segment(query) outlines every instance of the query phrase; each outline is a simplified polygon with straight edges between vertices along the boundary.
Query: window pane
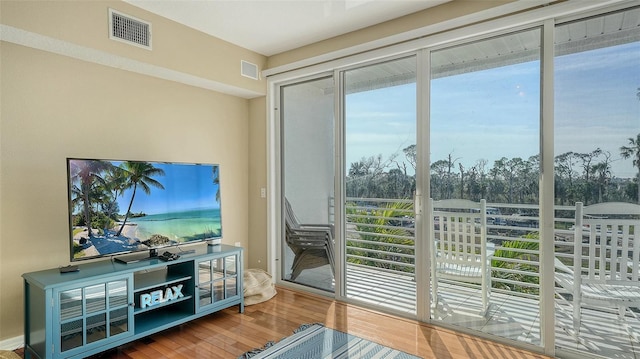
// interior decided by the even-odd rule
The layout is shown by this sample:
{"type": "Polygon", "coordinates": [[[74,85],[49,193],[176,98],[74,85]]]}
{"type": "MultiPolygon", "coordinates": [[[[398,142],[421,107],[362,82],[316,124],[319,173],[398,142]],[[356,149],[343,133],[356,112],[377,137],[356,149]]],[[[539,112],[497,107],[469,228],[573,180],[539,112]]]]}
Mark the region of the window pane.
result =
{"type": "Polygon", "coordinates": [[[415,189],[416,127],[416,57],[408,57],[345,71],[345,144],[346,230],[345,250],[346,256],[346,293],[349,298],[412,314],[416,314],[415,259],[415,235],[413,195],[415,189]]]}
{"type": "Polygon", "coordinates": [[[282,161],[283,173],[283,207],[287,208],[286,222],[283,230],[281,264],[282,279],[328,291],[334,291],[333,260],[333,253],[327,241],[333,242],[335,235],[333,230],[334,162],[334,93],[333,76],[281,87],[281,104],[283,155],[282,161]],[[301,230],[300,225],[313,224],[315,228],[311,230],[301,230]]]}
{"type": "Polygon", "coordinates": [[[430,237],[432,256],[432,318],[436,320],[540,346],[539,305],[539,227],[539,182],[541,30],[533,29],[431,52],[430,141],[430,194],[433,199],[433,230],[430,237]]]}
{"type": "Polygon", "coordinates": [[[563,24],[556,27],[555,88],[555,147],[556,257],[564,266],[556,267],[556,344],[559,349],[577,350],[603,357],[632,358],[640,355],[637,343],[629,333],[640,330],[640,323],[637,315],[640,297],[623,301],[611,294],[633,289],[637,292],[640,253],[636,234],[640,229],[640,208],[619,203],[638,203],[638,180],[640,165],[640,31],[640,9],[636,8],[563,24]],[[618,279],[619,288],[605,285],[605,279],[618,279]],[[582,273],[581,286],[574,280],[573,273],[582,273]],[[595,284],[599,296],[594,298],[591,294],[595,284]]]}

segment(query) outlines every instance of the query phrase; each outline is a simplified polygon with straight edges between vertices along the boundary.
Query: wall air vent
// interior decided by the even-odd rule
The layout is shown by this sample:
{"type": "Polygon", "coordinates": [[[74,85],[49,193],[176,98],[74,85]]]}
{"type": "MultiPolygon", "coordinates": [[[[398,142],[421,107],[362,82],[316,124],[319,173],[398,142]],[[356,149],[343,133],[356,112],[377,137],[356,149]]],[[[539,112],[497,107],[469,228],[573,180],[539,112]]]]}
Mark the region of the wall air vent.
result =
{"type": "Polygon", "coordinates": [[[112,9],[109,9],[109,37],[114,40],[151,50],[151,24],[148,22],[118,12],[112,9]]]}
{"type": "Polygon", "coordinates": [[[255,80],[259,80],[259,76],[258,67],[257,65],[243,60],[241,60],[241,75],[255,80]]]}

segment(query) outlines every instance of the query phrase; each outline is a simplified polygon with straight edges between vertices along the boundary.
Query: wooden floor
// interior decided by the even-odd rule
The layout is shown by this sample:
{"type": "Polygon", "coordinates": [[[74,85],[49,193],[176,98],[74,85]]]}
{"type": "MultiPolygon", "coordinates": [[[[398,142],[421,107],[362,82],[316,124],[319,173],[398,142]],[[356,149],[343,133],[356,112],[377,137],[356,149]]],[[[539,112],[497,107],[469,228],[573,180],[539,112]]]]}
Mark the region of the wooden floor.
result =
{"type": "Polygon", "coordinates": [[[449,330],[420,323],[416,321],[400,318],[305,293],[278,288],[278,295],[266,302],[246,307],[243,315],[234,307],[193,321],[92,357],[91,358],[153,359],[170,358],[236,358],[246,351],[261,347],[268,341],[278,341],[289,335],[302,324],[319,322],[328,327],[346,332],[424,358],[548,358],[542,355],[449,330]]]}

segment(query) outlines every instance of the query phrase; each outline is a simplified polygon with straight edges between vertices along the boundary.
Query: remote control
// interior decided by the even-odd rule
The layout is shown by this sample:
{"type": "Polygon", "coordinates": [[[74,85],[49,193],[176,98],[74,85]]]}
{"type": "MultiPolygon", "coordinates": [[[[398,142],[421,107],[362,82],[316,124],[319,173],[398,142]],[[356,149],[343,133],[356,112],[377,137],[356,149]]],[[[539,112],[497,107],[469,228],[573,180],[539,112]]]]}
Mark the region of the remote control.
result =
{"type": "Polygon", "coordinates": [[[60,273],[64,273],[75,272],[79,271],[79,267],[76,265],[67,265],[69,266],[64,266],[59,268],[60,273]]]}

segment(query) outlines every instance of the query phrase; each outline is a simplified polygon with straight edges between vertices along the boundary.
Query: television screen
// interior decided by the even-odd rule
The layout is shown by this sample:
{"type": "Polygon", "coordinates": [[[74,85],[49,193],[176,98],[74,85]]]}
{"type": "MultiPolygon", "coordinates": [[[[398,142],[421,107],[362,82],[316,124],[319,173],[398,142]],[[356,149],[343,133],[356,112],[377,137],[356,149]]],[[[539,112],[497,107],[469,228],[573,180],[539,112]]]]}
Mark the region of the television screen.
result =
{"type": "Polygon", "coordinates": [[[154,255],[158,248],[221,238],[222,230],[220,200],[219,165],[85,159],[67,159],[68,175],[71,252],[71,260],[75,261],[131,252],[147,251],[154,255]]]}

